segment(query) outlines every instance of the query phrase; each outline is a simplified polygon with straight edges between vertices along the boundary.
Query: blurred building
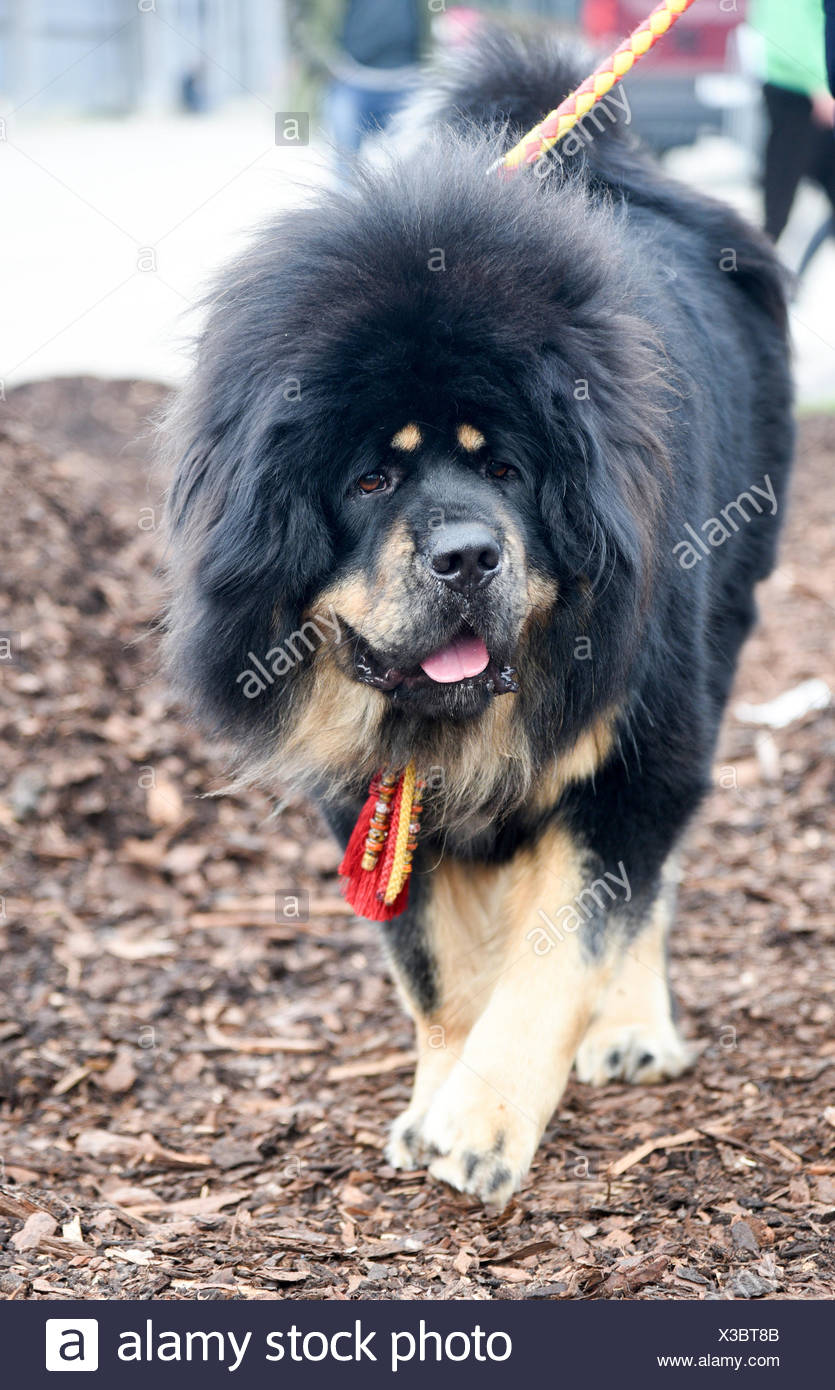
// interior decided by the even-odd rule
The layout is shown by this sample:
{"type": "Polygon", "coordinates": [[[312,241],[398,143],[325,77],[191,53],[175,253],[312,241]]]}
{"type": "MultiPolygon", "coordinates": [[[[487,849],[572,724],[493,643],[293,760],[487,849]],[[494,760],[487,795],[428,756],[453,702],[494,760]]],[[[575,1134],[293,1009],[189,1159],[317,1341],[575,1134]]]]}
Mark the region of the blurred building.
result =
{"type": "Polygon", "coordinates": [[[146,108],[206,108],[240,95],[270,96],[285,60],[284,0],[0,0],[0,97],[7,112],[24,105],[30,110],[51,111],[122,112],[146,108]]]}
{"type": "MultiPolygon", "coordinates": [[[[288,63],[287,11],[300,0],[0,0],[0,101],[7,112],[24,105],[29,111],[115,113],[146,109],[209,109],[237,96],[254,95],[267,99],[274,94],[288,63]]],[[[582,0],[494,0],[478,8],[574,23],[582,0]]],[[[308,0],[312,11],[319,0],[308,0]]]]}

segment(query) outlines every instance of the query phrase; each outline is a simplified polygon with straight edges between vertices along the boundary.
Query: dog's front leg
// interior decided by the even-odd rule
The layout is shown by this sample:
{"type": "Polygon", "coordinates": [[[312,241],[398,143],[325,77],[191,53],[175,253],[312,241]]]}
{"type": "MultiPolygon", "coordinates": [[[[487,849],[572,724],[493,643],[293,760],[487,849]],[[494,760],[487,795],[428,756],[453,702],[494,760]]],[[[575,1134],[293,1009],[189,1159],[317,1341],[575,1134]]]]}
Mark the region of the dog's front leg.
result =
{"type": "Polygon", "coordinates": [[[433,1176],[501,1206],[523,1182],[544,1129],[560,1099],[578,1047],[600,997],[609,982],[617,955],[616,943],[607,938],[605,894],[600,902],[590,889],[582,851],[564,828],[550,827],[533,848],[520,852],[503,872],[503,891],[489,968],[483,978],[483,997],[474,1001],[472,1027],[421,1122],[416,1143],[433,1176]],[[495,936],[501,937],[501,951],[495,948],[495,936]]]}
{"type": "Polygon", "coordinates": [[[438,864],[434,851],[426,856],[434,865],[417,867],[410,906],[405,914],[384,926],[384,938],[403,1002],[415,1021],[418,1059],[410,1105],[393,1124],[386,1155],[394,1167],[409,1169],[421,1166],[426,1156],[421,1130],[432,1101],[461,1056],[472,1027],[487,1004],[504,967],[506,940],[503,916],[503,890],[507,874],[501,869],[443,857],[438,864]]]}

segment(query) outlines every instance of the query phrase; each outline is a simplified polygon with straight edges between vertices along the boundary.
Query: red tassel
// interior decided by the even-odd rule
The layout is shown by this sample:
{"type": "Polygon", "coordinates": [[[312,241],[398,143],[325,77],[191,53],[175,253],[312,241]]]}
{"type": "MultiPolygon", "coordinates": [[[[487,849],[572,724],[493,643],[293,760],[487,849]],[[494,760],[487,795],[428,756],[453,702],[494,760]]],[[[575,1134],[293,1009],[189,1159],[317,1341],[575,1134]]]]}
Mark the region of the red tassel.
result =
{"type": "MultiPolygon", "coordinates": [[[[374,921],[390,920],[404,911],[408,902],[408,878],[393,904],[385,905],[383,898],[393,855],[395,836],[390,834],[374,869],[366,870],[361,867],[368,832],[379,794],[380,773],[372,781],[367,798],[351,834],[339,871],[344,878],[343,891],[345,898],[358,915],[374,921]]],[[[396,826],[402,794],[402,778],[393,799],[389,825],[396,826]]]]}
{"type": "Polygon", "coordinates": [[[372,780],[368,795],[352,832],[339,869],[341,875],[352,878],[359,873],[367,835],[377,798],[381,775],[377,774],[372,780]]]}

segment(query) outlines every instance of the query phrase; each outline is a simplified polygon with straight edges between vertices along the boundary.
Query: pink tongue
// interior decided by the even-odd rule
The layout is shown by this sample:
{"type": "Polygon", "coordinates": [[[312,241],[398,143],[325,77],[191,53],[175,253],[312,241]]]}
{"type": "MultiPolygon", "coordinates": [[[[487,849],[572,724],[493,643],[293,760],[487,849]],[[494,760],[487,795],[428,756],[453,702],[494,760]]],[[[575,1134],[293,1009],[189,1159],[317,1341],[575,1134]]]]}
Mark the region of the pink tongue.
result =
{"type": "Polygon", "coordinates": [[[490,659],[485,643],[479,636],[457,638],[448,645],[431,654],[421,664],[422,670],[433,680],[440,683],[451,683],[476,676],[486,669],[490,659]]]}

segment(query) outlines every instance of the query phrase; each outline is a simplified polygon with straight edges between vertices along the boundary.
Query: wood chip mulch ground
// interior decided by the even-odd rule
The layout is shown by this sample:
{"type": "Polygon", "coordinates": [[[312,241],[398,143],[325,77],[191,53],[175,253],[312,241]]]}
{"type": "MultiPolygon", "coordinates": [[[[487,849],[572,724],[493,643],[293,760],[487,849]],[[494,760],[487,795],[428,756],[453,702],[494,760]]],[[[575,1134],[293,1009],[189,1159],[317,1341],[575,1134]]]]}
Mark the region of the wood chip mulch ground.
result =
{"type": "MultiPolygon", "coordinates": [[[[21,634],[13,662],[0,669],[0,971],[0,1296],[7,1298],[821,1299],[835,1294],[835,938],[831,831],[835,710],[821,709],[770,732],[729,717],[716,764],[716,787],[688,841],[672,968],[686,1030],[704,1049],[693,1073],[654,1088],[569,1086],[523,1191],[498,1218],[470,1199],[387,1167],[381,1153],[388,1124],[407,1101],[412,1044],[371,926],[351,920],[338,894],[337,852],[309,807],[291,802],[275,820],[263,795],[202,796],[221,782],[223,755],[187,727],[153,670],[160,485],[148,472],[147,420],[165,394],[152,384],[65,380],[15,390],[0,416],[0,456],[4,493],[0,630],[21,634]],[[274,895],[292,888],[310,893],[310,920],[297,926],[275,921],[274,895]]],[[[814,676],[835,687],[835,418],[802,423],[794,501],[779,569],[762,591],[762,625],[745,655],[735,699],[760,703],[814,676]]]]}

